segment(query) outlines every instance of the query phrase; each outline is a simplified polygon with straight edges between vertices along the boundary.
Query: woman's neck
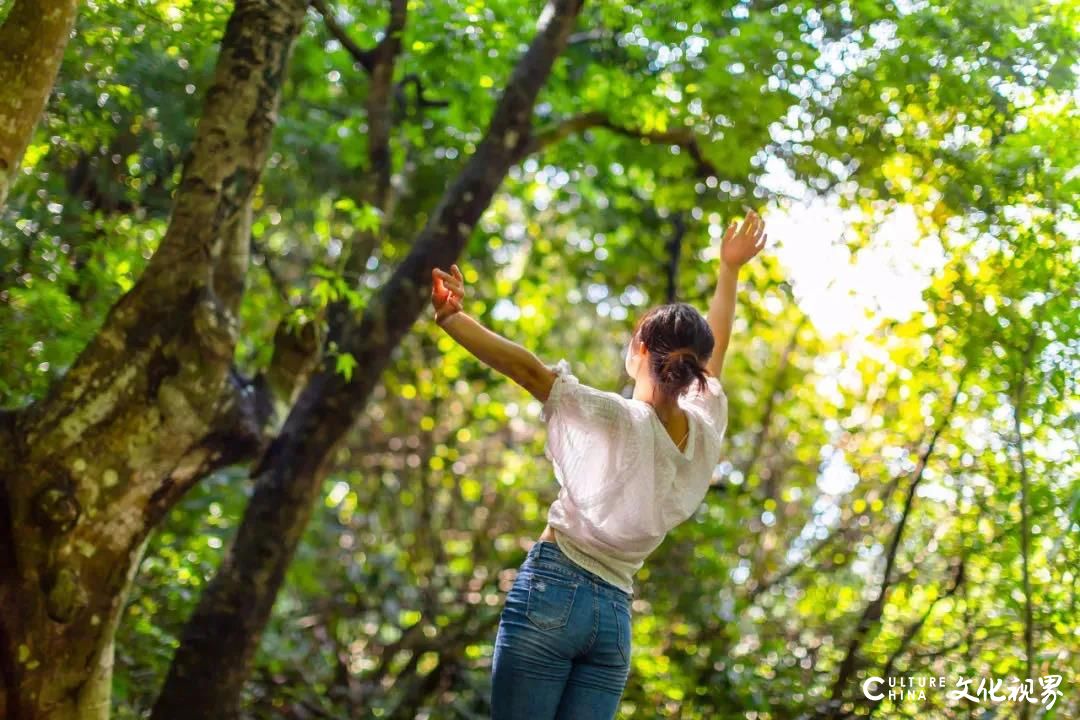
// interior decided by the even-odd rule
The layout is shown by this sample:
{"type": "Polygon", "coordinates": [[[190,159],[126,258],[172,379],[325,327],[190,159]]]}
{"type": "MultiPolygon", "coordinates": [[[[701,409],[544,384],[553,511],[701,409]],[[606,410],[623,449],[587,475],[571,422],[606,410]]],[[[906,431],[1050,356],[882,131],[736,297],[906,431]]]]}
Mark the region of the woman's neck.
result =
{"type": "Polygon", "coordinates": [[[652,405],[658,417],[666,424],[673,418],[680,409],[677,398],[661,396],[656,390],[654,386],[647,386],[642,383],[637,383],[634,390],[633,399],[652,405]]]}

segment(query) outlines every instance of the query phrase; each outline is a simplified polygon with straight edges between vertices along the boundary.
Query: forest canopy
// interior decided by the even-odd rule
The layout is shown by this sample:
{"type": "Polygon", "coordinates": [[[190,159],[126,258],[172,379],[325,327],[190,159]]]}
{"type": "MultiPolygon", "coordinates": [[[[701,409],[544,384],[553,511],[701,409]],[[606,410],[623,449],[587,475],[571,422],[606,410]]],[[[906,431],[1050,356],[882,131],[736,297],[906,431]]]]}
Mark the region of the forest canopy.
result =
{"type": "Polygon", "coordinates": [[[464,310],[552,364],[564,358],[584,383],[628,395],[623,359],[634,323],[650,306],[678,300],[705,310],[717,279],[717,244],[727,224],[755,208],[769,224],[769,247],[743,272],[735,330],[722,380],[731,408],[723,455],[704,503],[649,559],[635,579],[632,667],[620,711],[625,718],[972,717],[990,707],[1008,717],[1080,718],[1080,466],[1076,463],[1080,342],[1080,3],[1027,1],[669,2],[318,0],[0,0],[0,714],[21,720],[223,718],[488,718],[493,645],[503,599],[557,492],[537,401],[464,350],[435,324],[427,302],[432,268],[459,264],[470,287],[464,310]],[[912,675],[983,680],[1032,681],[1032,702],[958,701],[943,694],[873,700],[860,689],[867,678],[912,675]]]}

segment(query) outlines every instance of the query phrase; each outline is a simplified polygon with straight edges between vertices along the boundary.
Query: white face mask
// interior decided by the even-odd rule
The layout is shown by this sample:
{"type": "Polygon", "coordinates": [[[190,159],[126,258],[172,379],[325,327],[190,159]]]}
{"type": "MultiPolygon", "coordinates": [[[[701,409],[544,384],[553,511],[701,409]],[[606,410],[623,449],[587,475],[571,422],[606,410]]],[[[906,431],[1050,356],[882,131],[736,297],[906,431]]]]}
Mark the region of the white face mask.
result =
{"type": "Polygon", "coordinates": [[[625,367],[630,377],[636,379],[638,367],[641,355],[634,352],[635,341],[632,337],[627,347],[625,358],[625,367]]]}

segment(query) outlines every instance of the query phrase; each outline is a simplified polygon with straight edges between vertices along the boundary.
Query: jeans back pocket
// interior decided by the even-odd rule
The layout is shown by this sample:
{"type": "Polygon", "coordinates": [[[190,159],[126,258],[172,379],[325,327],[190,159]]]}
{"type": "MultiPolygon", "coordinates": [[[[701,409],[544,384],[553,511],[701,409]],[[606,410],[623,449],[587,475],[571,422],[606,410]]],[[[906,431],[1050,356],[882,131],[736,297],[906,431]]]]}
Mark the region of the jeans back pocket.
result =
{"type": "Polygon", "coordinates": [[[577,583],[569,578],[556,578],[549,575],[539,575],[533,572],[529,579],[529,589],[526,615],[530,621],[540,629],[550,630],[562,627],[567,624],[577,589],[577,583]]]}
{"type": "Polygon", "coordinates": [[[611,602],[614,612],[617,642],[623,661],[626,665],[630,665],[631,655],[631,617],[629,609],[617,602],[613,601],[611,602]]]}

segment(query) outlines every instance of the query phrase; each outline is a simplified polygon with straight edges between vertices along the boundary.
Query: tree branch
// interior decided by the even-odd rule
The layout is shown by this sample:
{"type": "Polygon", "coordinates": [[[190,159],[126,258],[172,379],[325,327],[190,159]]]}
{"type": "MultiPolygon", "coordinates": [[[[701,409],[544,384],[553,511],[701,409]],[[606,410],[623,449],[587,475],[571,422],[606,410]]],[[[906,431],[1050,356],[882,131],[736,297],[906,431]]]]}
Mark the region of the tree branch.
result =
{"type": "MultiPolygon", "coordinates": [[[[890,678],[900,657],[905,653],[930,617],[936,604],[943,599],[951,597],[959,590],[965,579],[965,572],[966,558],[961,557],[954,570],[950,586],[940,595],[930,602],[926,609],[916,621],[907,626],[901,638],[901,642],[889,657],[882,670],[880,676],[884,678],[890,678]]],[[[870,708],[868,716],[872,716],[881,705],[883,697],[869,702],[870,708]]]]}
{"type": "Polygon", "coordinates": [[[857,667],[860,648],[871,628],[879,622],[887,596],[893,585],[892,575],[903,534],[913,506],[916,491],[923,477],[938,440],[952,418],[970,366],[965,366],[962,370],[950,403],[932,432],[914,470],[900,518],[893,532],[886,556],[886,563],[876,597],[865,606],[849,643],[832,688],[826,711],[827,717],[835,717],[842,705],[844,692],[857,667]]]}
{"type": "Polygon", "coordinates": [[[0,209],[4,206],[35,127],[53,87],[65,48],[69,40],[79,4],[77,0],[16,0],[0,28],[0,153],[0,209]]]}
{"type": "Polygon", "coordinates": [[[363,49],[350,37],[348,33],[338,22],[325,0],[310,0],[310,5],[320,13],[329,32],[353,58],[355,62],[362,66],[368,73],[372,72],[375,62],[376,49],[363,49]]]}
{"type": "MultiPolygon", "coordinates": [[[[371,77],[365,104],[368,128],[367,141],[369,164],[361,193],[361,201],[381,210],[385,210],[391,190],[392,164],[390,141],[393,124],[394,74],[396,61],[401,49],[401,37],[406,22],[407,0],[391,0],[390,18],[383,39],[375,49],[369,71],[371,77]]],[[[363,232],[351,245],[344,265],[346,274],[358,275],[362,272],[377,241],[379,229],[363,232]]]]}
{"type": "Polygon", "coordinates": [[[437,100],[427,97],[423,82],[417,73],[408,73],[397,84],[395,90],[396,105],[399,118],[403,118],[409,115],[409,105],[406,88],[413,87],[413,103],[416,113],[428,108],[442,108],[449,107],[450,103],[444,100],[437,100]]]}
{"type": "Polygon", "coordinates": [[[700,177],[722,177],[715,165],[703,155],[698,136],[689,129],[680,129],[664,131],[650,131],[619,125],[609,118],[607,114],[599,111],[593,111],[574,116],[534,133],[521,153],[522,158],[570,136],[590,129],[599,128],[608,130],[626,137],[638,139],[642,142],[678,146],[687,152],[695,165],[695,174],[700,177]]]}
{"type": "Polygon", "coordinates": [[[393,125],[393,76],[397,57],[401,49],[401,37],[406,21],[407,0],[391,0],[390,19],[383,39],[376,48],[366,103],[368,126],[368,153],[371,165],[369,172],[370,189],[365,200],[380,209],[384,208],[386,195],[389,189],[392,164],[390,149],[390,136],[393,125]]]}
{"type": "Polygon", "coordinates": [[[306,524],[332,458],[366,404],[394,350],[416,320],[428,298],[432,267],[445,267],[457,259],[473,229],[526,142],[536,99],[577,20],[584,0],[550,0],[536,35],[515,67],[494,112],[485,136],[448,189],[413,243],[411,251],[357,319],[346,303],[334,303],[329,314],[330,340],[357,360],[351,379],[345,379],[327,358],[303,389],[282,430],[253,472],[256,487],[226,557],[203,593],[185,629],[152,717],[156,720],[199,716],[236,717],[241,688],[284,576],[306,524]]]}
{"type": "Polygon", "coordinates": [[[785,390],[785,382],[792,355],[797,346],[799,333],[808,320],[808,315],[802,313],[798,322],[793,329],[781,355],[760,421],[760,428],[755,437],[754,443],[742,471],[744,477],[748,477],[760,458],[762,452],[771,427],[776,405],[785,390]]]}
{"type": "Polygon", "coordinates": [[[683,241],[686,231],[686,220],[682,211],[677,211],[674,215],[672,222],[672,234],[667,244],[668,260],[666,267],[667,282],[666,303],[672,303],[676,302],[678,288],[677,286],[679,265],[683,241]]]}
{"type": "MultiPolygon", "coordinates": [[[[752,604],[756,602],[764,592],[785,581],[800,570],[811,569],[806,563],[836,541],[844,539],[848,533],[854,530],[862,517],[870,515],[870,508],[875,497],[869,494],[866,499],[871,500],[864,503],[864,509],[853,513],[850,518],[838,526],[824,538],[820,540],[807,552],[803,558],[787,566],[782,570],[771,576],[752,588],[747,595],[747,601],[752,604]]],[[[901,476],[896,476],[876,494],[876,498],[882,498],[887,499],[891,497],[900,483],[901,476]]],[[[865,473],[856,468],[852,468],[858,477],[864,477],[865,473]]]]}
{"type": "Polygon", "coordinates": [[[845,535],[849,528],[845,525],[840,525],[814,544],[800,559],[754,586],[747,595],[747,602],[751,605],[755,603],[759,597],[772,588],[784,582],[796,572],[806,567],[807,561],[815,558],[830,546],[845,535]]]}
{"type": "MultiPolygon", "coordinates": [[[[1037,310],[1030,334],[1021,358],[1015,382],[1013,405],[1013,421],[1017,453],[1019,462],[1021,523],[1021,542],[1022,576],[1025,599],[1024,610],[1024,638],[1027,678],[1034,680],[1034,627],[1030,570],[1030,552],[1031,540],[1030,517],[1030,486],[1022,425],[1026,399],[1026,371],[1033,357],[1039,332],[1037,319],[1039,315],[1037,310]]],[[[1028,720],[1029,711],[1025,702],[1020,714],[1021,720],[1028,720]]],[[[1045,306],[1040,304],[1039,309],[1045,306]]]]}
{"type": "Polygon", "coordinates": [[[275,266],[275,261],[265,249],[251,236],[249,242],[249,254],[253,256],[257,256],[262,258],[262,266],[266,271],[274,288],[277,292],[279,297],[283,302],[288,303],[289,299],[289,284],[284,278],[275,266]]]}

